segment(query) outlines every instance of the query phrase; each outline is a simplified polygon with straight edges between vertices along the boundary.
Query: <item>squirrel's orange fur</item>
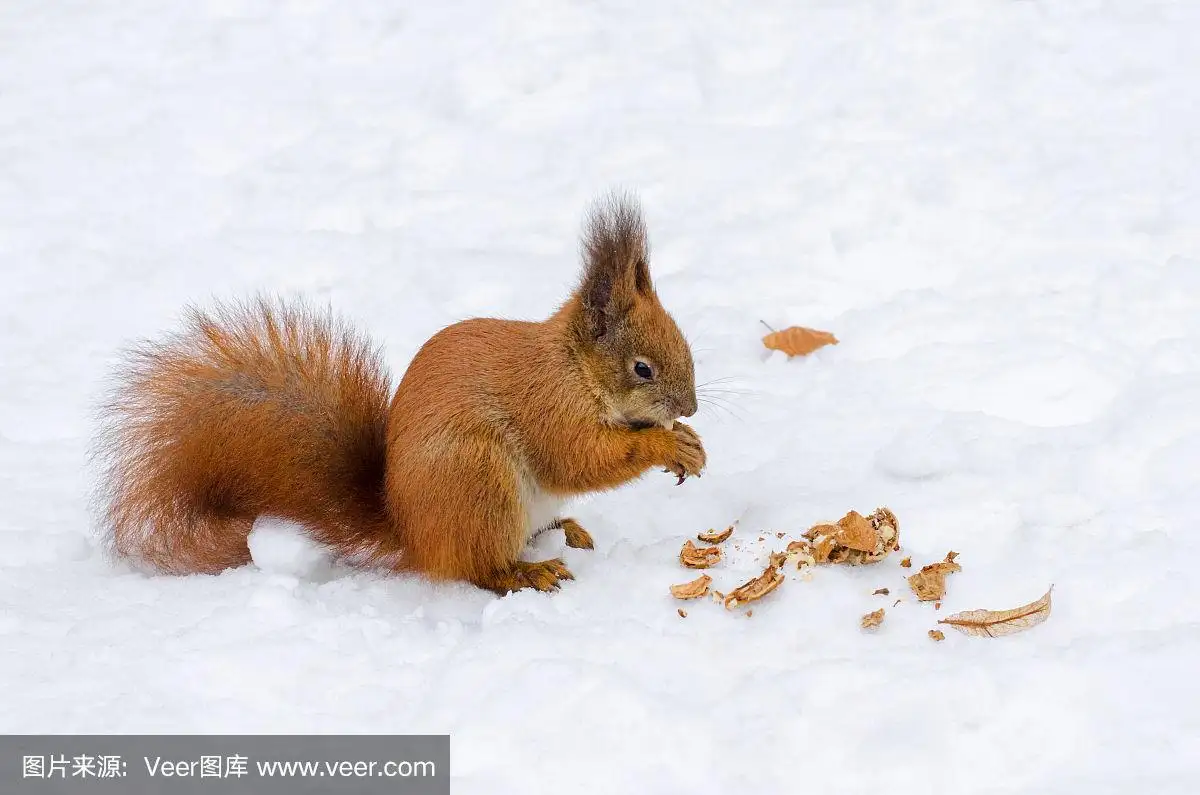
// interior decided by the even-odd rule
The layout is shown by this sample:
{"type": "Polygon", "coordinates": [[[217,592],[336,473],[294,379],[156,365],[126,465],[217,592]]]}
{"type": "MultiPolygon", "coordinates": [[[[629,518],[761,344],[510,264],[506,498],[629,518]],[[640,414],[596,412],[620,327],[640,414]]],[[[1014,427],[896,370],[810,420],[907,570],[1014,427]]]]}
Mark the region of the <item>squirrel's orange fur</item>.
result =
{"type": "Polygon", "coordinates": [[[682,477],[701,472],[706,458],[697,434],[675,419],[697,410],[690,347],[656,296],[649,274],[644,224],[635,202],[614,196],[593,208],[583,237],[584,273],[580,286],[559,310],[543,323],[480,319],[457,323],[436,334],[416,354],[388,406],[389,377],[376,349],[331,315],[267,300],[190,313],[184,333],[134,350],[106,409],[99,450],[105,462],[105,522],[114,550],[166,572],[215,572],[250,561],[246,537],[257,516],[276,516],[296,522],[348,561],[470,582],[501,593],[527,587],[549,590],[571,575],[560,560],[525,563],[518,558],[530,535],[551,526],[563,529],[571,546],[591,547],[591,538],[576,522],[557,516],[557,503],[568,496],[616,487],[659,465],[682,477]]]}

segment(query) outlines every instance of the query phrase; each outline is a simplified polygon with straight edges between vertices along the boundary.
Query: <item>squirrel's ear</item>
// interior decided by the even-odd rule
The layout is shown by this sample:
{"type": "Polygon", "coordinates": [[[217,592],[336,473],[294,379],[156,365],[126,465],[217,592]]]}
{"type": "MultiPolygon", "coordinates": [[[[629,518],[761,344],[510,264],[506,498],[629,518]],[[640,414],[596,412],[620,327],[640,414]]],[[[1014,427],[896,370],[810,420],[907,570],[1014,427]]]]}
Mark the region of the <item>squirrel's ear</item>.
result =
{"type": "Polygon", "coordinates": [[[584,271],[581,295],[585,320],[593,337],[599,339],[610,333],[615,325],[620,323],[638,295],[651,298],[654,291],[648,268],[648,248],[645,226],[637,199],[627,194],[613,193],[595,203],[588,214],[582,239],[584,271]]]}

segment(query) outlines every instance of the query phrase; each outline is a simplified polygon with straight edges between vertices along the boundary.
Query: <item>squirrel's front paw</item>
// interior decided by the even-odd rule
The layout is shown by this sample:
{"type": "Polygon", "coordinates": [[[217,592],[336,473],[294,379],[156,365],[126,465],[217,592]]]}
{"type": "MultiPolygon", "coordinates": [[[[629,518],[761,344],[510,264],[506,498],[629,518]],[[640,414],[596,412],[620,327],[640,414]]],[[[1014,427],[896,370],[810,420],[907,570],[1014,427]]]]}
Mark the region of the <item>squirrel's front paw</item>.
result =
{"type": "Polygon", "coordinates": [[[706,463],[706,455],[699,437],[691,427],[683,423],[676,421],[671,430],[675,443],[675,449],[672,455],[672,460],[667,462],[667,470],[678,477],[678,484],[682,484],[688,475],[693,475],[699,477],[706,463]]]}
{"type": "Polygon", "coordinates": [[[594,542],[591,536],[576,520],[568,518],[557,520],[564,533],[566,545],[572,548],[589,550],[594,549],[594,542]]]}

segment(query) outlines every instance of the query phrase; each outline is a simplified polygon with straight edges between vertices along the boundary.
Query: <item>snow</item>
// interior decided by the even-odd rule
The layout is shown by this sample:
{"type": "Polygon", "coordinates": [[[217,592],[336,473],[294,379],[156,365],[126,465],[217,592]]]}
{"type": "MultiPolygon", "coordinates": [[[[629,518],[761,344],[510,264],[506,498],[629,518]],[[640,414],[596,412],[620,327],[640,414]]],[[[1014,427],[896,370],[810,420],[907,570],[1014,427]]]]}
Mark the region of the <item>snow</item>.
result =
{"type": "Polygon", "coordinates": [[[334,557],[325,547],[309,538],[302,525],[275,517],[263,516],[256,520],[247,540],[253,564],[265,573],[283,574],[311,580],[320,578],[334,562],[334,557]]]}
{"type": "Polygon", "coordinates": [[[0,732],[450,732],[455,793],[1031,792],[1060,793],[1191,793],[1200,770],[1196,557],[1200,543],[1200,245],[1199,5],[1163,2],[631,2],[375,3],[332,0],[84,3],[50,0],[0,14],[0,527],[0,732]],[[266,290],[327,302],[383,342],[395,373],[438,327],[473,314],[543,317],[574,283],[578,222],[589,199],[615,184],[638,189],[648,212],[658,290],[694,343],[699,375],[715,400],[694,421],[710,456],[706,476],[677,487],[662,473],[570,509],[597,540],[595,552],[566,549],[558,532],[538,537],[529,557],[563,554],[577,578],[557,594],[519,593],[500,600],[470,587],[333,569],[286,525],[256,528],[253,566],[212,577],[151,577],[105,561],[88,511],[90,411],[123,344],[170,329],[184,303],[266,290]],[[906,599],[896,555],[876,567],[795,575],[747,616],[694,602],[681,619],[666,587],[692,578],[675,560],[686,537],[741,520],[715,584],[726,589],[760,571],[776,535],[886,504],[899,515],[905,551],[918,564],[961,553],[942,611],[906,599]],[[1006,639],[926,638],[939,614],[1030,602],[1054,584],[1054,615],[1042,626],[1006,639]],[[761,348],[762,322],[831,329],[842,343],[794,361],[761,348]],[[882,605],[888,616],[877,632],[860,631],[858,617],[882,605]]]}

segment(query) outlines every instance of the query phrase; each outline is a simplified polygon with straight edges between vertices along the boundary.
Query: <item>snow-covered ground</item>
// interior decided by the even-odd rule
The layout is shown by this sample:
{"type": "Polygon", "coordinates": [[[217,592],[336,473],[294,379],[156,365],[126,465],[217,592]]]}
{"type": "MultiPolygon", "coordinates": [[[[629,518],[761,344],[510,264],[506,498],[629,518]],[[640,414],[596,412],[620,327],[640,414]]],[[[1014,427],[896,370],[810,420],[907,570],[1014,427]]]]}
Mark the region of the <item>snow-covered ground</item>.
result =
{"type": "Polygon", "coordinates": [[[1200,4],[1117,0],[1006,2],[820,0],[816,2],[296,2],[37,2],[0,9],[0,732],[451,732],[455,793],[1188,793],[1200,775],[1200,585],[1200,105],[1200,4]],[[93,547],[86,464],[92,406],[120,346],[171,327],[184,303],[268,290],[326,301],[384,342],[395,373],[438,327],[474,314],[544,316],[575,280],[577,224],[589,199],[615,184],[639,190],[650,222],[659,292],[695,343],[700,380],[715,380],[721,404],[695,418],[711,459],[707,476],[676,488],[665,474],[581,503],[572,511],[597,538],[596,552],[564,551],[560,534],[540,537],[530,555],[564,554],[578,579],[556,594],[521,593],[501,600],[472,588],[334,570],[288,547],[287,531],[267,528],[254,540],[260,565],[212,577],[146,577],[109,564],[93,547]],[[898,561],[791,578],[747,617],[705,601],[680,618],[666,586],[689,579],[675,558],[686,537],[740,519],[741,548],[714,574],[725,588],[760,570],[776,535],[883,504],[900,516],[904,546],[918,564],[961,553],[944,608],[870,596],[877,587],[904,590],[898,561]],[[1034,631],[998,640],[925,635],[947,611],[1030,602],[1054,583],[1054,615],[1034,631]],[[762,322],[833,330],[842,344],[792,362],[761,348],[762,322]],[[859,615],[886,603],[889,616],[876,633],[859,630],[859,615]]]}

